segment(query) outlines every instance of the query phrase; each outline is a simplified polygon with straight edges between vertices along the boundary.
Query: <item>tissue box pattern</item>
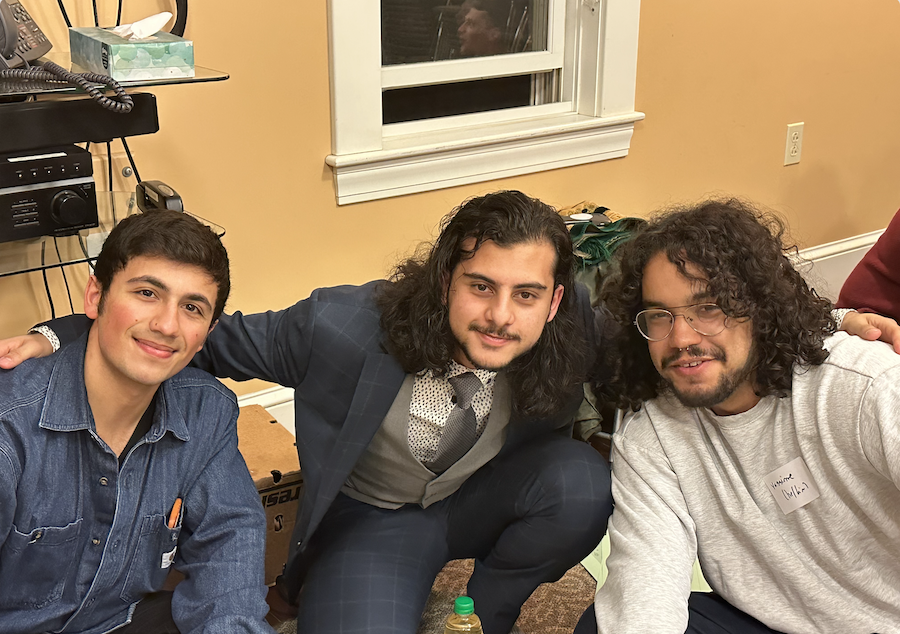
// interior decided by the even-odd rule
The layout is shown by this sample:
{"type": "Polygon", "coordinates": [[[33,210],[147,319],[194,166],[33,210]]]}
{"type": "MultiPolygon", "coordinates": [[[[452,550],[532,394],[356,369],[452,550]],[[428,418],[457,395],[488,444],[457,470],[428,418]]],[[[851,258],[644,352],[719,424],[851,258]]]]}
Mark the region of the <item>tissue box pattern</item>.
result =
{"type": "Polygon", "coordinates": [[[136,81],[194,76],[193,42],[160,30],[150,38],[134,41],[127,40],[101,27],[69,28],[71,59],[73,64],[89,71],[108,75],[118,81],[136,81]]]}

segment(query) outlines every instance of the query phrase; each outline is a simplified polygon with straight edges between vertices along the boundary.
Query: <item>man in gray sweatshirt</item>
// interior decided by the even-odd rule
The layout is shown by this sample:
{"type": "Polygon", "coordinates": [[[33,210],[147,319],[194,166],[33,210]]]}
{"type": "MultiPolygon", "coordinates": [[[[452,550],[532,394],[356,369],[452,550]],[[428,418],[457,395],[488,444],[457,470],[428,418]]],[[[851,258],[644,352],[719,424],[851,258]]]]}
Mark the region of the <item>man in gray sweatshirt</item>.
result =
{"type": "Polygon", "coordinates": [[[610,524],[609,577],[575,631],[626,634],[799,633],[884,634],[900,632],[900,359],[887,345],[837,333],[830,303],[811,290],[786,258],[781,221],[740,201],[712,201],[661,215],[621,251],[621,264],[604,291],[604,300],[625,330],[620,341],[618,379],[623,406],[635,410],[615,434],[612,459],[615,508],[610,524]],[[713,594],[691,593],[692,564],[697,556],[713,594]]]}

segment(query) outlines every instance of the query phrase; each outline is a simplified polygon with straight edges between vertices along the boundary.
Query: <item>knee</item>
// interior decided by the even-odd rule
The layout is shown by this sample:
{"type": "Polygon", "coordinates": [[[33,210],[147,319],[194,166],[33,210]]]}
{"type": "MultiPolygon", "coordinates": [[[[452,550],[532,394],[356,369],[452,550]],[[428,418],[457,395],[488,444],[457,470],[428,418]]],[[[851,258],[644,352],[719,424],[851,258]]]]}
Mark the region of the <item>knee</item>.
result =
{"type": "Polygon", "coordinates": [[[612,501],[610,468],[605,459],[589,444],[571,439],[560,438],[544,445],[543,460],[536,462],[536,476],[542,495],[553,502],[557,514],[569,521],[577,521],[582,527],[590,527],[601,536],[605,532],[607,521],[612,512],[612,501]]]}
{"type": "Polygon", "coordinates": [[[611,503],[611,479],[609,466],[605,459],[588,443],[562,437],[546,444],[544,448],[545,454],[537,470],[543,486],[552,489],[564,497],[572,496],[589,499],[600,504],[611,503]]]}

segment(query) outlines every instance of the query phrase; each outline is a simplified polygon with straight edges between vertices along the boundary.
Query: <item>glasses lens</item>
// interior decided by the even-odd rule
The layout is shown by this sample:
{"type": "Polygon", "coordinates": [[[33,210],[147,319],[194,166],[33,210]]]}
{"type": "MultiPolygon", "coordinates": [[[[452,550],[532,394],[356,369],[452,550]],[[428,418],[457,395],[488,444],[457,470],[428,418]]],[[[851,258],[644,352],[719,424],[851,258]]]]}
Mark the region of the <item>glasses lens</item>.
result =
{"type": "Polygon", "coordinates": [[[672,313],[661,309],[651,309],[639,312],[636,317],[635,324],[643,336],[648,339],[654,341],[665,339],[671,331],[674,319],[672,313]]]}
{"type": "MultiPolygon", "coordinates": [[[[700,304],[687,307],[676,314],[682,315],[690,327],[699,334],[706,336],[713,336],[719,334],[726,328],[727,315],[715,304],[700,304]]],[[[672,332],[675,316],[672,312],[664,309],[650,309],[638,312],[634,323],[644,337],[652,341],[660,341],[667,338],[672,332]]]]}
{"type": "Polygon", "coordinates": [[[685,315],[689,318],[689,322],[696,332],[703,335],[712,336],[720,333],[724,330],[726,322],[726,315],[716,304],[700,304],[690,307],[685,310],[685,315]]]}

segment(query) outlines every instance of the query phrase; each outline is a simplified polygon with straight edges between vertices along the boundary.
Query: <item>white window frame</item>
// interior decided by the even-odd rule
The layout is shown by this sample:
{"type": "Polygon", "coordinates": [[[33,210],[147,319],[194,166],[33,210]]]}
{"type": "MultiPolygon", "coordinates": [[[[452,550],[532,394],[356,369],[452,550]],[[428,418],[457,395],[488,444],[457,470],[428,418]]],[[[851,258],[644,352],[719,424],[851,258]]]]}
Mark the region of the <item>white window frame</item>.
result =
{"type": "Polygon", "coordinates": [[[550,16],[547,51],[465,60],[381,67],[380,0],[329,0],[329,38],[331,61],[332,149],[325,162],[333,169],[338,205],[367,201],[627,156],[635,122],[644,118],[634,107],[640,0],[570,0],[569,27],[575,38],[561,43],[566,32],[559,13],[550,16]],[[572,72],[566,74],[562,88],[563,102],[390,125],[382,125],[382,88],[448,81],[464,77],[530,73],[560,65],[561,55],[572,72]]]}

